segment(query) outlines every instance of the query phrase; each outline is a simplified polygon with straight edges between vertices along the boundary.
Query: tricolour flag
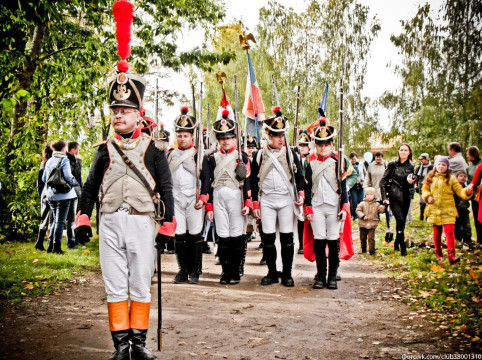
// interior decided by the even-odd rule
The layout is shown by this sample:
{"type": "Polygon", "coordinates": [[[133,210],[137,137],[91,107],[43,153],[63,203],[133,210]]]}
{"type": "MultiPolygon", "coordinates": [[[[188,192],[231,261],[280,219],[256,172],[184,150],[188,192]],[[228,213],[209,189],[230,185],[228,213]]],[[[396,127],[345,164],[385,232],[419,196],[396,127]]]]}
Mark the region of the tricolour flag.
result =
{"type": "Polygon", "coordinates": [[[265,111],[259,87],[256,77],[255,73],[249,53],[248,54],[248,70],[246,88],[245,96],[245,100],[242,112],[245,116],[251,119],[257,119],[259,122],[265,119],[264,115],[265,111]]]}

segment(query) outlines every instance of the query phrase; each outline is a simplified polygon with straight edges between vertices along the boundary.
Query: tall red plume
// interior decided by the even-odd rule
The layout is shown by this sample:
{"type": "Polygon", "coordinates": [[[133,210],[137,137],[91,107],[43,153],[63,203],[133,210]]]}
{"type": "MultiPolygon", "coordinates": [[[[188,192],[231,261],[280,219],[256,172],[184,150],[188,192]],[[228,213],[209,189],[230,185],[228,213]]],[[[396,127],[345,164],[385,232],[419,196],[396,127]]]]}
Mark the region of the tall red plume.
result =
{"type": "Polygon", "coordinates": [[[187,106],[183,106],[182,108],[181,106],[180,112],[181,110],[181,114],[185,115],[189,112],[189,108],[187,106]]]}
{"type": "Polygon", "coordinates": [[[280,106],[276,106],[272,108],[272,113],[274,114],[279,111],[281,111],[281,107],[280,106]]]}
{"type": "Polygon", "coordinates": [[[116,26],[117,51],[122,61],[119,63],[118,67],[119,71],[128,71],[128,65],[125,59],[130,56],[131,50],[129,45],[131,38],[131,26],[133,21],[133,17],[134,5],[126,0],[117,0],[113,6],[113,13],[116,26]]]}
{"type": "Polygon", "coordinates": [[[224,108],[226,108],[229,104],[230,106],[229,100],[228,102],[226,95],[224,87],[222,90],[223,94],[222,101],[221,99],[220,106],[224,108]]]}

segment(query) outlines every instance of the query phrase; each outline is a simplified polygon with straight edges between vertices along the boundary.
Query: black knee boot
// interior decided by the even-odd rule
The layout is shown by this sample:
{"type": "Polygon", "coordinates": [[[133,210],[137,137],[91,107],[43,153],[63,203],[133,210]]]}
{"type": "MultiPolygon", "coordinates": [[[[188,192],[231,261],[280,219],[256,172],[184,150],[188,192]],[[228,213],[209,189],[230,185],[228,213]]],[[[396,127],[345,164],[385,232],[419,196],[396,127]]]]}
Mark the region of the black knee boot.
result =
{"type": "Polygon", "coordinates": [[[327,265],[326,250],[327,240],[320,240],[314,239],[313,250],[315,254],[316,260],[317,273],[315,277],[315,282],[313,286],[314,289],[322,289],[327,286],[326,278],[327,276],[327,265]]]}
{"type": "Polygon", "coordinates": [[[114,343],[115,351],[112,355],[108,360],[129,360],[130,358],[129,351],[130,353],[130,342],[129,344],[130,336],[129,329],[125,330],[117,331],[111,331],[111,335],[114,343]]]}
{"type": "Polygon", "coordinates": [[[167,240],[166,245],[166,249],[168,254],[175,254],[175,239],[172,237],[171,237],[167,240]]]}
{"type": "Polygon", "coordinates": [[[298,254],[303,254],[304,252],[303,247],[303,243],[304,225],[304,221],[299,221],[298,219],[298,233],[299,245],[298,254]]]}
{"type": "Polygon", "coordinates": [[[45,249],[43,244],[44,240],[47,230],[41,229],[39,229],[37,240],[35,245],[35,249],[39,250],[44,251],[45,249]]]}
{"type": "Polygon", "coordinates": [[[238,284],[240,281],[240,272],[241,264],[245,255],[245,251],[246,239],[245,234],[237,237],[232,237],[230,240],[231,244],[230,261],[230,269],[231,277],[229,283],[232,284],[238,284]]]}
{"type": "Polygon", "coordinates": [[[268,268],[268,272],[267,276],[263,277],[262,282],[261,280],[261,285],[270,285],[274,283],[279,283],[278,275],[276,267],[276,262],[277,254],[275,245],[276,235],[275,233],[267,234],[261,233],[263,240],[263,256],[267,264],[268,268]]]}
{"type": "Polygon", "coordinates": [[[292,277],[292,266],[294,253],[293,233],[280,233],[281,253],[283,267],[282,274],[282,278],[281,282],[283,286],[290,287],[294,287],[294,281],[292,277]]]}
{"type": "Polygon", "coordinates": [[[189,278],[189,283],[193,284],[197,284],[199,281],[199,276],[201,272],[202,264],[202,233],[193,235],[189,234],[187,236],[187,270],[189,278]]]}
{"type": "Polygon", "coordinates": [[[239,271],[241,278],[244,274],[244,268],[247,252],[247,245],[249,241],[251,241],[247,233],[245,236],[244,244],[243,255],[240,264],[239,271]]]}
{"type": "Polygon", "coordinates": [[[335,240],[327,240],[329,252],[329,256],[328,261],[329,264],[327,285],[328,289],[337,289],[337,285],[336,276],[339,264],[339,239],[335,240]]]}
{"type": "Polygon", "coordinates": [[[131,358],[133,360],[157,360],[158,358],[153,354],[145,347],[147,334],[147,330],[130,329],[131,341],[131,351],[132,349],[131,358]]]}
{"type": "Polygon", "coordinates": [[[230,243],[229,245],[230,238],[224,238],[218,237],[218,254],[219,260],[221,264],[223,273],[221,274],[220,284],[228,284],[231,277],[230,270],[228,266],[229,265],[230,247],[229,249],[230,243]]]}
{"type": "Polygon", "coordinates": [[[174,279],[174,284],[184,283],[188,281],[187,258],[187,234],[182,234],[178,235],[175,235],[175,246],[176,256],[179,268],[179,270],[174,279]]]}

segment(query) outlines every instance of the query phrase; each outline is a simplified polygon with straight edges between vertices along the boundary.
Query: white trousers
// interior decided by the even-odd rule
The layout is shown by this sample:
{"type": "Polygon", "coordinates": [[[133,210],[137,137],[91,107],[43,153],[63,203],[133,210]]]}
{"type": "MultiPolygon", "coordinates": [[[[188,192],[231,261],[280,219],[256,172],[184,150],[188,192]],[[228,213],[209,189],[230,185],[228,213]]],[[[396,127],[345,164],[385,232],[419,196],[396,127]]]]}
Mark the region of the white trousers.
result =
{"type": "Polygon", "coordinates": [[[262,193],[260,201],[260,206],[262,223],[264,233],[269,234],[276,232],[277,228],[276,225],[277,221],[279,226],[278,229],[280,233],[293,233],[293,228],[294,204],[290,194],[285,194],[281,195],[274,193],[266,194],[262,193]]]}
{"type": "Polygon", "coordinates": [[[246,217],[241,215],[242,208],[241,199],[241,191],[237,189],[236,190],[226,187],[222,187],[219,189],[215,189],[213,193],[213,199],[214,217],[217,235],[222,238],[233,237],[237,237],[246,233],[246,217]]]}
{"type": "Polygon", "coordinates": [[[335,240],[339,238],[340,227],[343,223],[338,221],[337,215],[338,211],[338,208],[335,204],[335,206],[327,204],[322,204],[318,206],[313,206],[313,220],[311,223],[314,239],[323,240],[335,240]]]}
{"type": "Polygon", "coordinates": [[[119,211],[114,213],[103,213],[100,220],[99,231],[99,243],[100,261],[107,298],[107,302],[117,302],[128,300],[130,294],[131,300],[145,303],[151,301],[150,287],[155,265],[155,250],[154,246],[156,233],[156,225],[149,215],[131,215],[124,211],[119,211]]]}
{"type": "Polygon", "coordinates": [[[201,233],[203,228],[204,212],[203,208],[197,210],[193,208],[196,202],[196,196],[187,196],[181,193],[176,193],[174,198],[175,202],[175,214],[177,223],[176,232],[175,230],[176,235],[180,235],[189,232],[189,234],[193,235],[201,233]]]}

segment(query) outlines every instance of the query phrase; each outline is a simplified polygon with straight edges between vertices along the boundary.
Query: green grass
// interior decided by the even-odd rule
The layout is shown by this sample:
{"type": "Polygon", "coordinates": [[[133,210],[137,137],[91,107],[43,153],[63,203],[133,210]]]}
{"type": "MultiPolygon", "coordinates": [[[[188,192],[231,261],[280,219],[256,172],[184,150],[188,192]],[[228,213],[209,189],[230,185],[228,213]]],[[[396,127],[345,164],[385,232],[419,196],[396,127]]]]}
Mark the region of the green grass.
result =
{"type": "Polygon", "coordinates": [[[35,250],[34,243],[6,243],[0,245],[0,306],[9,303],[16,303],[29,296],[49,294],[66,286],[69,280],[74,276],[79,276],[89,271],[99,270],[98,239],[96,235],[86,246],[76,249],[67,249],[64,238],[63,245],[64,254],[48,254],[44,251],[35,250]]]}
{"type": "MultiPolygon", "coordinates": [[[[440,329],[449,331],[452,336],[462,338],[471,343],[481,344],[482,322],[482,271],[481,250],[469,250],[457,249],[457,255],[462,261],[458,264],[451,265],[448,261],[446,248],[444,251],[444,261],[439,263],[435,257],[434,248],[420,247],[409,248],[407,257],[401,257],[399,252],[393,251],[393,243],[384,245],[384,238],[386,230],[386,224],[383,220],[379,225],[377,232],[377,256],[374,258],[365,256],[387,267],[391,276],[405,281],[408,287],[404,293],[404,299],[414,309],[429,313],[440,329]]],[[[430,224],[417,220],[419,212],[418,205],[413,208],[413,224],[407,224],[405,233],[406,239],[416,244],[424,244],[428,246],[433,244],[432,233],[433,229],[430,224]]],[[[474,239],[475,228],[471,233],[474,239]]],[[[393,223],[391,231],[395,232],[393,223]]]]}

